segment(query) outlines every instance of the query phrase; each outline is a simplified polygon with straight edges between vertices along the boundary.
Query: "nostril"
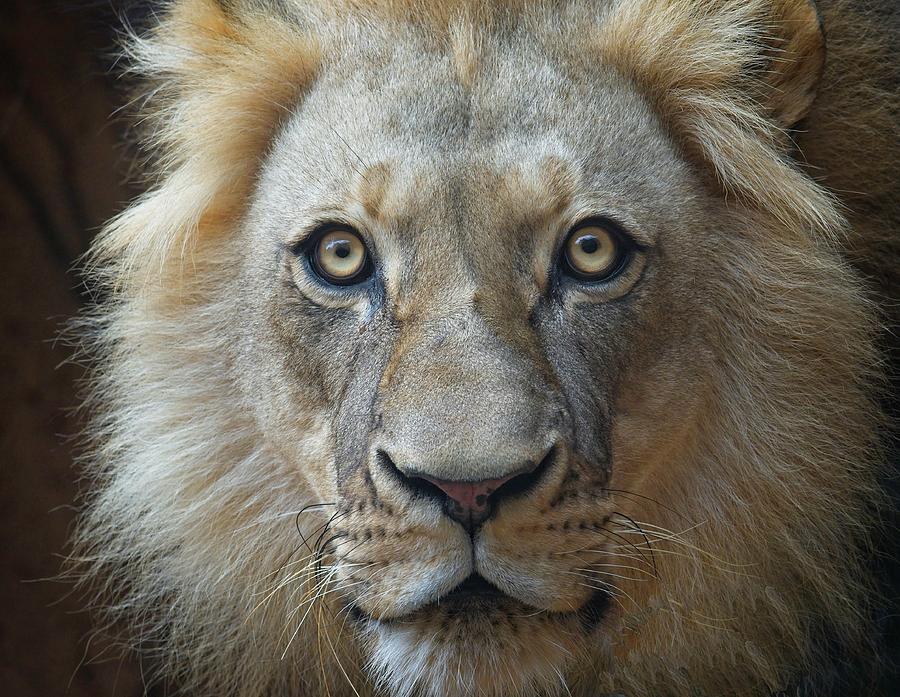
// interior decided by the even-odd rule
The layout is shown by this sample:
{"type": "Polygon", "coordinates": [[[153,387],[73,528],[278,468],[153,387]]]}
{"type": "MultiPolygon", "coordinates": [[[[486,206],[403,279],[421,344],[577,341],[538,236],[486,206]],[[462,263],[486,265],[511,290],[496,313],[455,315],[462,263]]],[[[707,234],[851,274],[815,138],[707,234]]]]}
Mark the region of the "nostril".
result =
{"type": "Polygon", "coordinates": [[[542,478],[545,472],[551,467],[556,455],[556,446],[550,448],[541,460],[532,468],[513,475],[504,482],[501,487],[494,491],[492,497],[495,501],[501,498],[509,498],[526,493],[533,489],[542,478]]]}
{"type": "Polygon", "coordinates": [[[408,475],[401,470],[395,463],[388,453],[379,449],[376,453],[376,458],[382,470],[389,474],[399,485],[419,495],[432,498],[443,499],[444,495],[440,488],[423,478],[417,475],[408,475]]]}

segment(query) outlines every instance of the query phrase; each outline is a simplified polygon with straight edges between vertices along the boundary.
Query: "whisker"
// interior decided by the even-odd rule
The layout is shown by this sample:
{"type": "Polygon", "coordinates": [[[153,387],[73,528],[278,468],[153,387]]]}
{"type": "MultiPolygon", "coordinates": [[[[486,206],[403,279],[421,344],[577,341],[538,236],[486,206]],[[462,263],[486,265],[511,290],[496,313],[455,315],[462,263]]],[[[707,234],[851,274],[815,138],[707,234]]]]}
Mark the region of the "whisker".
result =
{"type": "Polygon", "coordinates": [[[649,549],[654,570],[654,573],[658,575],[658,571],[652,546],[650,544],[649,538],[640,526],[633,519],[626,515],[615,511],[613,514],[626,519],[628,521],[637,529],[647,542],[648,549],[649,549]]]}
{"type": "MultiPolygon", "coordinates": [[[[301,609],[306,608],[306,611],[300,621],[302,624],[308,614],[317,602],[328,595],[338,592],[344,591],[355,586],[365,583],[365,581],[354,582],[331,588],[317,586],[316,592],[310,597],[304,599],[287,615],[286,620],[291,620],[301,609]]],[[[328,579],[328,584],[332,579],[328,579]]]]}
{"type": "Polygon", "coordinates": [[[290,575],[285,579],[284,579],[273,588],[262,591],[259,594],[267,593],[250,611],[245,619],[245,623],[249,621],[258,609],[270,600],[277,592],[305,574],[307,570],[302,568],[301,570],[290,575]]]}
{"type": "MultiPolygon", "coordinates": [[[[737,568],[746,568],[756,566],[756,564],[742,564],[728,561],[717,556],[708,551],[688,542],[680,537],[684,534],[694,529],[704,523],[699,523],[692,527],[680,532],[676,532],[648,523],[642,523],[642,525],[652,529],[646,531],[642,528],[640,534],[653,536],[656,540],[673,542],[726,566],[737,568]]],[[[637,532],[623,526],[619,528],[621,532],[637,532]]]]}
{"type": "Polygon", "coordinates": [[[286,646],[281,656],[281,660],[284,660],[294,640],[305,623],[306,619],[311,611],[316,607],[316,601],[328,593],[327,585],[330,581],[331,575],[337,572],[335,570],[322,582],[316,585],[313,597],[305,600],[288,615],[287,621],[301,608],[308,604],[307,610],[299,621],[286,646]],[[319,590],[321,586],[322,590],[319,590]]]}
{"type": "Polygon", "coordinates": [[[637,526],[634,531],[639,530],[644,534],[653,534],[657,536],[663,535],[667,537],[671,536],[677,538],[694,530],[707,523],[707,521],[702,521],[694,524],[677,532],[651,523],[645,522],[638,523],[632,519],[616,511],[613,515],[617,515],[624,518],[633,526],[637,526]]]}
{"type": "Polygon", "coordinates": [[[628,565],[617,564],[589,563],[588,568],[592,569],[598,567],[612,568],[616,569],[633,570],[637,572],[656,579],[660,578],[656,574],[641,568],[628,565]]]}
{"type": "MultiPolygon", "coordinates": [[[[618,539],[622,543],[630,547],[643,557],[643,553],[640,548],[626,538],[623,537],[619,534],[604,527],[600,527],[595,530],[608,539],[611,537],[618,539]]],[[[654,563],[649,564],[655,568],[656,568],[654,563]]]]}
{"type": "Polygon", "coordinates": [[[314,507],[321,507],[335,504],[318,503],[305,506],[298,511],[290,511],[259,519],[248,524],[234,529],[232,535],[260,525],[276,521],[286,517],[296,517],[301,515],[314,507]]]}
{"type": "Polygon", "coordinates": [[[604,487],[604,492],[615,493],[648,501],[649,501],[669,512],[674,514],[686,522],[691,522],[688,518],[675,509],[670,507],[651,497],[627,490],[621,489],[613,489],[604,487]]]}
{"type": "MultiPolygon", "coordinates": [[[[620,545],[617,545],[602,549],[595,549],[588,545],[576,549],[550,553],[556,556],[560,556],[577,555],[582,552],[601,554],[605,557],[623,558],[646,566],[652,569],[653,565],[644,558],[643,555],[628,554],[620,551],[610,551],[614,549],[619,550],[626,549],[620,545]]],[[[586,564],[591,562],[580,557],[577,557],[586,564]]]]}
{"type": "MultiPolygon", "coordinates": [[[[339,514],[339,512],[335,512],[330,518],[321,525],[313,530],[312,532],[308,533],[310,537],[320,531],[324,534],[333,522],[346,514],[339,514]]],[[[314,553],[313,547],[310,547],[308,539],[303,533],[300,527],[299,513],[295,520],[295,525],[297,532],[310,552],[314,553]]]]}
{"type": "Polygon", "coordinates": [[[645,582],[649,579],[638,579],[627,576],[604,571],[597,571],[586,567],[582,568],[580,567],[570,570],[570,573],[577,573],[581,576],[593,580],[599,576],[603,576],[611,578],[615,578],[628,581],[639,582],[645,582]]]}
{"type": "MultiPolygon", "coordinates": [[[[614,586],[598,580],[588,583],[580,579],[578,585],[593,590],[605,592],[611,599],[615,601],[624,612],[627,612],[627,609],[621,600],[621,595],[624,595],[634,603],[630,596],[614,586]]],[[[577,573],[572,575],[580,576],[577,573]]]]}
{"type": "Polygon", "coordinates": [[[339,657],[338,656],[330,637],[326,631],[325,636],[339,669],[356,697],[360,697],[360,695],[345,669],[339,657]]]}

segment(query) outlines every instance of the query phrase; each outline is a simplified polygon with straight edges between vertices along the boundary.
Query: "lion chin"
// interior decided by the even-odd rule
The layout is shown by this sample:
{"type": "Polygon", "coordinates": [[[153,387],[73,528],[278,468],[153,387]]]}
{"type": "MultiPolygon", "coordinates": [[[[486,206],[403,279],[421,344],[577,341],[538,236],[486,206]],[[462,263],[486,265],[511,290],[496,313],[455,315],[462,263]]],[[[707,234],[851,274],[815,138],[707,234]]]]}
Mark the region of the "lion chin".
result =
{"type": "Polygon", "coordinates": [[[387,694],[403,697],[418,695],[453,697],[550,694],[564,687],[569,666],[576,658],[581,640],[575,638],[590,632],[602,618],[609,601],[606,592],[598,591],[584,607],[572,613],[552,613],[531,607],[502,593],[475,573],[448,594],[409,615],[385,621],[376,620],[358,611],[353,614],[360,628],[372,675],[387,694]]]}

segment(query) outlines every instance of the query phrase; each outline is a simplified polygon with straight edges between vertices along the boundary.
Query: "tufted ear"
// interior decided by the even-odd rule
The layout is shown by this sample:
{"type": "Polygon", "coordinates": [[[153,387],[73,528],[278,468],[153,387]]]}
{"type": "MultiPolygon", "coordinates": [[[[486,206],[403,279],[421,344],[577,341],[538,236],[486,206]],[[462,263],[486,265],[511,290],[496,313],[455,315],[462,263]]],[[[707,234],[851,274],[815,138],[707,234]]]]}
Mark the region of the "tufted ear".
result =
{"type": "Polygon", "coordinates": [[[764,38],[769,47],[765,50],[767,77],[763,82],[768,89],[766,94],[761,95],[773,119],[781,126],[787,128],[794,126],[807,114],[814,100],[824,70],[826,57],[826,41],[821,17],[813,0],[771,2],[770,34],[764,38]]]}
{"type": "Polygon", "coordinates": [[[832,233],[845,225],[834,198],[802,172],[798,162],[792,158],[792,144],[787,130],[803,118],[812,104],[825,61],[825,38],[813,0],[616,0],[598,29],[595,45],[602,61],[613,65],[637,83],[656,106],[687,154],[712,167],[716,180],[729,195],[772,214],[789,229],[806,231],[813,228],[832,233]]]}

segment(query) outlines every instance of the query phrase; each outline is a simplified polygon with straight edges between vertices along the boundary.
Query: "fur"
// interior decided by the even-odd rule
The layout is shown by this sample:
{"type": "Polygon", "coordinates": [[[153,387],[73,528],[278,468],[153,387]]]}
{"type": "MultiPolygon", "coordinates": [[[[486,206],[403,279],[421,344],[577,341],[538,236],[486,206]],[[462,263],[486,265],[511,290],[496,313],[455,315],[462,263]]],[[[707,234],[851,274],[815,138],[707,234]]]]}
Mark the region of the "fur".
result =
{"type": "MultiPolygon", "coordinates": [[[[796,689],[827,695],[849,685],[834,664],[847,663],[851,675],[877,674],[879,659],[871,616],[879,600],[868,561],[887,503],[883,491],[885,418],[877,402],[886,374],[879,341],[897,294],[897,61],[873,27],[875,10],[855,3],[821,2],[828,54],[803,2],[697,0],[573,3],[450,1],[176,0],[165,6],[156,25],[127,43],[130,65],[149,85],[139,98],[149,159],[149,190],[105,228],[88,265],[105,298],[80,325],[95,365],[90,391],[89,490],[72,560],[106,628],[124,627],[124,641],[152,657],[160,676],[195,694],[482,695],[758,695],[796,689]],[[273,311],[260,278],[271,266],[246,239],[270,223],[273,182],[290,179],[295,120],[310,94],[355,51],[377,64],[380,47],[409,40],[418,52],[445,55],[461,91],[473,91],[510,25],[567,71],[606,73],[631,114],[646,115],[649,142],[673,148],[673,166],[645,178],[660,186],[684,172],[682,235],[668,250],[693,270],[691,284],[671,287],[672,303],[622,321],[621,335],[645,337],[646,326],[666,327],[672,343],[638,342],[610,381],[612,475],[602,486],[617,504],[554,503],[542,519],[510,504],[485,531],[485,544],[506,559],[536,559],[548,549],[585,547],[602,512],[632,567],[652,558],[654,578],[622,570],[611,582],[615,603],[599,627],[586,634],[574,619],[508,617],[497,635],[438,613],[413,630],[350,618],[341,586],[353,579],[352,558],[314,554],[329,529],[375,541],[369,556],[390,559],[414,545],[417,563],[379,573],[386,617],[415,581],[442,583],[435,540],[403,537],[415,525],[458,543],[450,524],[408,503],[350,497],[353,476],[336,469],[344,422],[329,407],[338,391],[292,342],[330,335],[314,318],[294,332],[297,312],[273,311]],[[286,363],[305,376],[280,392],[267,387],[286,363]],[[689,260],[696,239],[704,240],[703,256],[689,260]]],[[[551,200],[546,216],[572,206],[578,198],[568,150],[507,187],[511,201],[551,200]]],[[[403,203],[401,169],[367,170],[359,197],[371,218],[390,217],[403,203]]],[[[439,304],[463,306],[472,290],[427,287],[402,317],[413,337],[423,330],[415,315],[439,304]]],[[[584,590],[549,572],[560,607],[582,603],[584,590]]],[[[348,178],[372,146],[348,136],[348,178]]],[[[538,572],[510,560],[510,584],[538,572]]],[[[321,362],[345,350],[337,339],[318,348],[321,362]]],[[[398,347],[383,374],[408,370],[398,347]]]]}

